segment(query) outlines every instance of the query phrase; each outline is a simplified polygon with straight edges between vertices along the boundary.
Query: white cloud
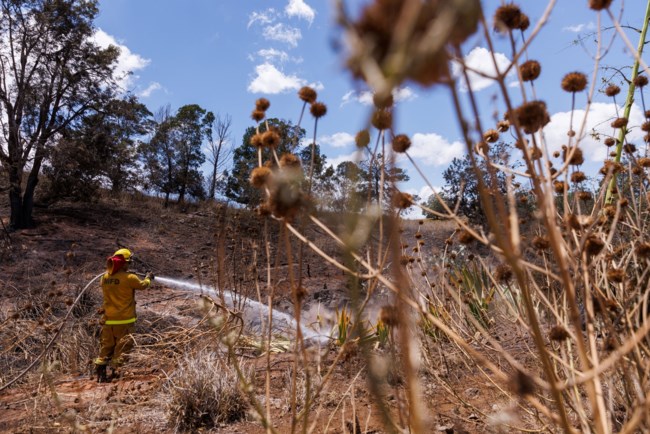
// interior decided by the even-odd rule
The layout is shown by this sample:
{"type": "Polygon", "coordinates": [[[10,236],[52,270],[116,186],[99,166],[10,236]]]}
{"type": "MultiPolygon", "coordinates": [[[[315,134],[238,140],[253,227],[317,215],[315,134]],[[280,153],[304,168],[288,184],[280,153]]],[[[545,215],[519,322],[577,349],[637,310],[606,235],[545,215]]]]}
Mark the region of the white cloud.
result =
{"type": "MultiPolygon", "coordinates": [[[[606,137],[612,136],[615,132],[611,127],[611,123],[616,117],[616,106],[612,103],[593,103],[590,108],[584,136],[580,141],[580,146],[587,160],[596,161],[603,161],[607,153],[607,149],[602,140],[606,137]],[[601,136],[600,142],[594,137],[593,132],[601,136]]],[[[560,112],[551,115],[551,121],[544,129],[545,138],[550,152],[561,149],[561,146],[568,143],[568,134],[571,112],[560,112]]],[[[642,140],[644,133],[639,127],[644,121],[643,113],[640,107],[635,104],[632,108],[628,124],[629,132],[627,136],[628,141],[632,142],[642,140]]],[[[575,110],[573,114],[573,128],[577,133],[585,116],[585,110],[575,110]]],[[[622,114],[620,106],[618,112],[622,114]]]]}
{"type": "Polygon", "coordinates": [[[120,50],[115,71],[115,76],[118,80],[118,84],[122,89],[127,90],[132,86],[137,76],[133,75],[135,71],[143,69],[150,64],[150,60],[134,53],[125,45],[118,43],[116,39],[99,28],[90,39],[101,48],[106,48],[110,45],[116,46],[120,50]]]}
{"type": "Polygon", "coordinates": [[[310,83],[307,85],[310,87],[314,89],[314,90],[321,91],[325,89],[325,87],[323,83],[319,81],[318,82],[310,83]]]}
{"type": "MultiPolygon", "coordinates": [[[[353,101],[355,101],[363,105],[370,106],[374,104],[373,99],[373,93],[370,91],[363,91],[359,92],[353,91],[348,91],[342,98],[341,107],[353,101]]],[[[418,98],[415,93],[409,86],[396,89],[392,92],[394,101],[397,102],[406,102],[418,98]]]]}
{"type": "Polygon", "coordinates": [[[252,12],[249,16],[249,20],[247,26],[248,29],[254,24],[258,23],[262,25],[272,24],[276,20],[277,13],[274,8],[270,8],[265,11],[259,12],[252,12]]]}
{"type": "MultiPolygon", "coordinates": [[[[471,88],[475,91],[479,91],[488,87],[496,83],[494,79],[482,76],[479,72],[492,77],[496,77],[497,73],[491,53],[488,49],[481,47],[476,47],[465,56],[464,61],[466,66],[472,70],[468,72],[471,88]]],[[[468,85],[462,77],[462,68],[460,62],[454,61],[452,64],[452,73],[455,78],[460,79],[461,84],[460,87],[461,91],[468,91],[468,85]]],[[[495,52],[494,56],[499,71],[504,71],[511,63],[507,56],[501,53],[495,52]]],[[[514,67],[509,74],[515,73],[514,67]]]]}
{"type": "Polygon", "coordinates": [[[319,137],[319,143],[322,145],[328,145],[335,148],[341,148],[350,146],[354,144],[354,136],[346,132],[338,132],[331,135],[319,137]]]}
{"type": "Polygon", "coordinates": [[[310,26],[313,21],[315,16],[315,10],[308,5],[302,0],[290,0],[285,8],[286,14],[291,17],[294,16],[304,19],[310,23],[310,26]]]}
{"type": "MultiPolygon", "coordinates": [[[[458,141],[451,142],[436,133],[430,133],[426,134],[420,133],[416,133],[411,138],[412,144],[408,151],[409,156],[418,163],[427,166],[446,166],[455,158],[459,158],[463,156],[466,149],[465,145],[458,141]]],[[[401,160],[406,157],[400,157],[401,160]]]]}
{"type": "Polygon", "coordinates": [[[307,83],[306,81],[294,75],[287,75],[269,63],[264,63],[256,67],[256,75],[247,88],[248,92],[255,93],[276,94],[298,89],[307,83]]]}
{"type": "Polygon", "coordinates": [[[278,24],[266,26],[263,31],[263,35],[265,39],[270,40],[286,43],[294,48],[298,46],[298,42],[302,37],[300,29],[293,27],[288,26],[282,23],[276,23],[278,24]]]}
{"type": "Polygon", "coordinates": [[[156,82],[151,82],[145,89],[138,92],[137,96],[141,98],[148,98],[154,92],[161,89],[162,87],[160,83],[156,82]]]}
{"type": "Polygon", "coordinates": [[[359,154],[358,150],[350,153],[340,155],[336,157],[330,158],[328,156],[327,165],[331,165],[335,168],[341,163],[346,161],[350,161],[358,163],[359,159],[359,154]]]}
{"type": "Polygon", "coordinates": [[[270,62],[277,59],[280,62],[286,62],[289,58],[289,54],[284,51],[274,49],[270,48],[271,49],[262,49],[257,52],[257,55],[263,59],[267,62],[270,62]]]}
{"type": "Polygon", "coordinates": [[[567,26],[563,28],[563,31],[566,31],[574,33],[579,33],[583,31],[584,30],[595,30],[596,26],[593,22],[586,23],[588,24],[582,23],[580,24],[567,26]]]}

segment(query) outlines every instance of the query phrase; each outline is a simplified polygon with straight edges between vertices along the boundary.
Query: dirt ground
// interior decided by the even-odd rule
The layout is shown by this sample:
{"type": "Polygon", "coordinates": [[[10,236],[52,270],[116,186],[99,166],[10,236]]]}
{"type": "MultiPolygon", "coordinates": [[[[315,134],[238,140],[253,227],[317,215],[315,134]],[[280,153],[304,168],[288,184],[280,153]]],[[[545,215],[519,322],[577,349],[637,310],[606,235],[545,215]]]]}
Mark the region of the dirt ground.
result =
{"type": "MultiPolygon", "coordinates": [[[[246,211],[210,206],[165,209],[155,201],[126,197],[90,204],[64,203],[36,210],[37,227],[1,235],[0,272],[0,387],[15,378],[40,354],[59,328],[63,327],[54,352],[50,352],[14,385],[0,392],[0,432],[24,433],[77,431],[127,433],[171,432],[165,408],[164,384],[178,364],[187,345],[203,345],[201,339],[216,339],[201,323],[204,316],[197,306],[198,295],[159,283],[138,295],[138,342],[131,362],[118,382],[97,383],[91,373],[99,325],[96,310],[101,304],[101,292],[95,283],[65,325],[61,320],[75,297],[90,280],[102,271],[105,258],[122,245],[131,248],[139,260],[133,268],[138,272],[153,271],[156,275],[230,288],[247,297],[267,299],[263,220],[246,211]],[[159,341],[159,336],[174,336],[178,341],[159,341]]],[[[442,339],[426,351],[421,375],[422,402],[431,432],[520,432],[507,426],[527,426],[533,416],[519,407],[519,401],[500,391],[508,385],[492,383],[489,374],[468,363],[460,349],[442,339]]],[[[311,410],[314,432],[346,433],[351,432],[378,433],[387,432],[368,384],[367,361],[354,347],[334,367],[330,380],[311,410]]],[[[337,312],[349,303],[348,278],[306,248],[303,284],[306,291],[305,314],[311,320],[320,320],[327,335],[337,312]]],[[[240,355],[255,373],[253,397],[265,405],[265,373],[269,364],[271,420],[278,433],[291,432],[291,411],[288,393],[294,356],[288,343],[286,352],[273,353],[269,358],[253,349],[242,349],[240,355]]],[[[439,255],[454,228],[447,223],[425,222],[405,222],[403,238],[411,244],[417,231],[431,255],[439,255]]],[[[292,313],[287,252],[271,251],[276,310],[292,313]]],[[[309,347],[310,370],[322,376],[333,364],[340,348],[332,341],[309,347]]],[[[237,433],[262,433],[266,432],[252,410],[242,421],[215,427],[210,432],[237,433]]],[[[525,352],[526,339],[517,331],[501,324],[498,334],[504,347],[525,352]]],[[[407,396],[404,384],[397,381],[385,391],[387,408],[395,415],[407,396]]],[[[314,227],[305,231],[327,253],[340,258],[336,244],[314,227]]],[[[390,302],[392,296],[380,287],[372,297],[376,309],[390,302]]],[[[268,232],[271,246],[282,245],[277,222],[269,221],[268,232]]],[[[6,224],[8,212],[6,205],[0,212],[6,224]]],[[[294,257],[300,252],[296,242],[292,248],[294,257]]]]}

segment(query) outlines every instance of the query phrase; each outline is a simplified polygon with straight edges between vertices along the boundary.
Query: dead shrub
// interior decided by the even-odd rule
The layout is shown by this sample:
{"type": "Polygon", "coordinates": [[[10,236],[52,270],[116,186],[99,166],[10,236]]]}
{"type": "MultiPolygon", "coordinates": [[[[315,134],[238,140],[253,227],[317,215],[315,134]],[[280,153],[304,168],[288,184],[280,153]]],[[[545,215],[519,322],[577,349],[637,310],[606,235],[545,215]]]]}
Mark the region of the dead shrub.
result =
{"type": "Polygon", "coordinates": [[[164,387],[167,396],[166,411],[168,424],[177,432],[195,432],[202,428],[210,429],[221,424],[235,422],[244,418],[249,405],[246,397],[239,387],[239,381],[236,371],[230,366],[223,363],[214,352],[201,351],[186,356],[181,361],[178,367],[170,376],[164,387]]]}

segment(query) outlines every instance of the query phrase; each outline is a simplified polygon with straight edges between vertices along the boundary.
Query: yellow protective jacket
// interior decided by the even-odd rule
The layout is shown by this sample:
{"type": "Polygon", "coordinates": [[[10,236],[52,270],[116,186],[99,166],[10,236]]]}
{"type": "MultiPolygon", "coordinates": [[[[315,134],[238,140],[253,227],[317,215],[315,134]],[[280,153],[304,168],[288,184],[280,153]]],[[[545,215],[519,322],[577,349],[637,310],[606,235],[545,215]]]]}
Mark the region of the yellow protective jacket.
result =
{"type": "Polygon", "coordinates": [[[135,297],[135,290],[144,289],[149,287],[151,283],[150,279],[140,280],[135,274],[124,271],[120,271],[114,274],[105,273],[101,280],[101,285],[103,294],[104,304],[103,303],[105,324],[110,325],[127,324],[136,322],[135,297]]]}

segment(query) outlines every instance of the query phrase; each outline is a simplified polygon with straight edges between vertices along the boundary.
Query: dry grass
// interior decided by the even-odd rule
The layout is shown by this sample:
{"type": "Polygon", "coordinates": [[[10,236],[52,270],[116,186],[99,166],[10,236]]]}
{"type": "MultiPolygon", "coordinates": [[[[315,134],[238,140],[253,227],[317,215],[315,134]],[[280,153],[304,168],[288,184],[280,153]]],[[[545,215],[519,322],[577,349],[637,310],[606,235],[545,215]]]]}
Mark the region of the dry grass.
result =
{"type": "MultiPolygon", "coordinates": [[[[249,407],[248,399],[241,389],[237,373],[216,354],[211,351],[200,351],[188,355],[181,359],[177,368],[172,372],[164,386],[167,418],[169,424],[177,432],[194,432],[200,429],[209,429],[238,421],[244,418],[249,407]]],[[[244,369],[243,374],[250,378],[251,372],[244,369]]]]}

